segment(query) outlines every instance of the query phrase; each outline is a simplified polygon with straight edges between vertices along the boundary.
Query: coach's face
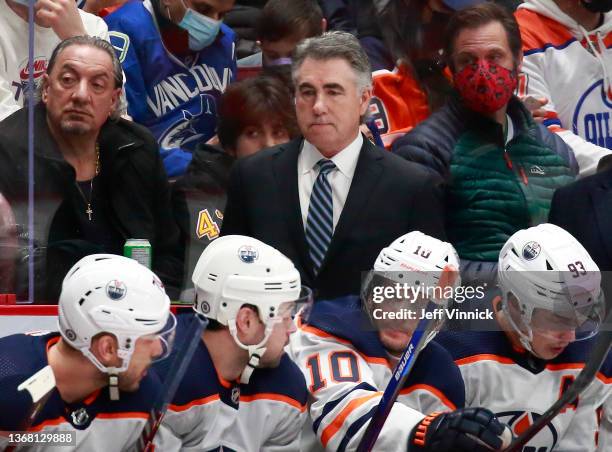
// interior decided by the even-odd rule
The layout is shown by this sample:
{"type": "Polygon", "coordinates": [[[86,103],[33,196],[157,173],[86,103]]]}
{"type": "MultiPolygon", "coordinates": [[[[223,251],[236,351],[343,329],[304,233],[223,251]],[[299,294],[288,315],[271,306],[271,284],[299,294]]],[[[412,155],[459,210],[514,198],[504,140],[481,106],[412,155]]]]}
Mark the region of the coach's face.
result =
{"type": "Polygon", "coordinates": [[[311,143],[325,156],[329,158],[338,153],[347,146],[357,137],[361,116],[365,114],[371,97],[370,89],[360,90],[357,81],[356,75],[348,62],[340,58],[321,60],[306,58],[296,72],[296,114],[299,127],[305,139],[311,143]]]}

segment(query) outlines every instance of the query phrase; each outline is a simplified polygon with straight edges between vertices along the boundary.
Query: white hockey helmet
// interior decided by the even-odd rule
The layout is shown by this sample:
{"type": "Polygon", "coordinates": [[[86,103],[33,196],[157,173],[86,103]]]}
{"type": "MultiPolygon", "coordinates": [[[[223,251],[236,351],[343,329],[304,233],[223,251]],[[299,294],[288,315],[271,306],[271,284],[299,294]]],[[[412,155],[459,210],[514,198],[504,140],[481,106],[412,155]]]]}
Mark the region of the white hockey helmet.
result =
{"type": "Polygon", "coordinates": [[[192,278],[196,291],[195,310],[207,317],[229,327],[230,333],[238,345],[249,352],[249,365],[243,374],[242,380],[247,381],[265,351],[267,342],[275,322],[287,314],[295,315],[297,309],[310,299],[310,291],[305,288],[303,293],[299,273],[292,262],[276,249],[254,238],[238,235],[222,236],[209,244],[200,257],[193,272],[192,278]],[[238,312],[245,304],[254,306],[258,309],[260,318],[266,326],[266,332],[263,340],[258,344],[246,346],[238,340],[235,320],[238,312]]]}
{"type": "Polygon", "coordinates": [[[553,224],[541,224],[530,228],[518,231],[509,238],[501,250],[498,267],[498,284],[502,294],[502,307],[511,326],[519,335],[520,341],[525,348],[533,352],[531,342],[533,338],[532,319],[535,308],[550,311],[560,319],[559,329],[574,329],[576,333],[576,340],[586,339],[596,334],[603,318],[604,306],[600,272],[598,267],[584,248],[573,236],[563,229],[553,224]],[[518,314],[510,309],[510,294],[514,297],[518,305],[518,314]]]}
{"type": "Polygon", "coordinates": [[[107,254],[94,254],[83,258],[72,267],[64,278],[59,302],[58,319],[59,328],[62,338],[73,347],[79,350],[102,372],[115,375],[127,369],[138,337],[155,335],[162,341],[163,353],[157,360],[167,356],[172,346],[176,321],[170,310],[170,301],[160,280],[152,271],[133,260],[122,256],[107,254]],[[102,332],[114,335],[118,343],[118,355],[122,360],[121,367],[105,367],[90,350],[92,339],[102,332]]]}
{"type": "MultiPolygon", "coordinates": [[[[384,297],[387,302],[383,310],[396,310],[408,309],[418,312],[431,301],[444,308],[454,293],[454,289],[460,285],[459,260],[456,251],[452,245],[417,231],[413,231],[394,240],[389,246],[382,249],[366,279],[362,296],[363,305],[373,324],[381,328],[392,327],[393,322],[383,322],[382,326],[374,317],[375,303],[383,303],[382,299],[376,300],[374,296],[378,290],[387,286],[397,286],[410,287],[420,292],[417,299],[408,299],[404,297],[412,292],[403,292],[404,296],[390,300],[384,297]]],[[[443,319],[439,319],[427,341],[431,340],[443,323],[443,319]]],[[[399,328],[407,328],[406,322],[399,322],[399,328]]]]}
{"type": "Polygon", "coordinates": [[[450,282],[453,287],[460,285],[459,268],[459,259],[456,251],[451,244],[427,235],[419,231],[412,231],[396,239],[387,247],[383,248],[376,259],[373,268],[374,272],[380,272],[388,278],[396,282],[422,286],[426,288],[440,287],[441,282],[444,286],[450,282]],[[452,272],[452,281],[445,281],[442,275],[447,275],[452,272]]]}

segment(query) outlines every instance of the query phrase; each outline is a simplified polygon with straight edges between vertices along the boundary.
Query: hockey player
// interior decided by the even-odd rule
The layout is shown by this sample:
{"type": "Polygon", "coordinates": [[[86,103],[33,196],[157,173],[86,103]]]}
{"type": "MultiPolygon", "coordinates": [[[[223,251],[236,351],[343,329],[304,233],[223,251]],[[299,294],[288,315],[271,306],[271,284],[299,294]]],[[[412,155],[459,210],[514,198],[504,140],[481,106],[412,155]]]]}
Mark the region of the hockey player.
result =
{"type": "MultiPolygon", "coordinates": [[[[564,230],[549,223],[515,232],[508,240],[499,255],[498,282],[501,295],[488,300],[495,319],[471,325],[470,331],[442,331],[435,339],[451,353],[463,376],[466,392],[466,406],[482,405],[489,408],[518,435],[554,403],[574,380],[588,358],[593,340],[587,340],[598,332],[603,307],[599,270],[581,244],[564,230]]],[[[595,438],[597,427],[596,410],[602,403],[612,383],[609,365],[604,365],[591,387],[558,415],[524,447],[523,451],[591,451],[595,449],[595,438]]],[[[464,310],[481,309],[477,301],[466,302],[464,310]]]]}
{"type": "MultiPolygon", "coordinates": [[[[169,429],[176,436],[173,442],[156,439],[156,445],[161,451],[189,448],[196,450],[233,450],[243,452],[253,452],[277,450],[295,451],[300,432],[306,417],[307,393],[303,376],[297,367],[283,351],[290,334],[295,331],[292,315],[301,301],[300,275],[290,260],[273,248],[255,239],[246,236],[230,235],[214,240],[203,252],[195,268],[192,279],[196,289],[195,311],[208,317],[209,323],[163,422],[162,429],[169,429]]],[[[177,341],[181,340],[189,315],[179,316],[177,341]]],[[[166,375],[168,365],[157,368],[161,376],[166,375]]]]}
{"type": "Polygon", "coordinates": [[[130,1],[104,18],[110,31],[111,41],[116,50],[125,74],[128,112],[136,122],[148,127],[159,143],[167,172],[171,177],[183,174],[192,158],[191,152],[199,142],[205,142],[215,135],[217,99],[236,78],[235,33],[222,23],[223,15],[233,8],[234,0],[146,0],[142,1],[130,1]]]}
{"type": "MultiPolygon", "coordinates": [[[[160,385],[154,375],[146,375],[152,361],[165,357],[171,348],[176,320],[170,312],[170,302],[157,275],[135,261],[121,256],[97,254],[85,257],[74,265],[64,279],[59,304],[58,322],[59,332],[35,335],[17,334],[0,339],[0,431],[25,431],[43,433],[73,433],[77,441],[70,444],[75,450],[106,451],[127,450],[135,445],[160,385]]],[[[26,440],[21,445],[28,450],[55,450],[46,439],[35,444],[26,440]]],[[[11,440],[19,440],[19,435],[0,437],[0,450],[11,440]]]]}
{"type": "MultiPolygon", "coordinates": [[[[457,277],[458,259],[452,245],[415,231],[402,236],[381,251],[374,265],[375,272],[364,290],[363,304],[357,296],[327,301],[320,300],[314,304],[308,317],[301,316],[299,330],[291,339],[290,354],[304,374],[311,397],[310,410],[312,428],[323,447],[330,451],[355,450],[378,404],[401,354],[408,344],[419,317],[403,320],[381,320],[382,313],[395,314],[408,310],[417,314],[428,300],[422,297],[418,303],[402,302],[396,299],[380,300],[375,297],[381,293],[376,289],[391,289],[400,281],[435,288],[448,276],[457,277]]],[[[431,341],[419,356],[409,377],[390,413],[374,448],[385,452],[402,451],[468,451],[493,450],[500,447],[503,427],[488,410],[480,409],[461,410],[464,404],[464,389],[458,369],[447,352],[431,341]],[[419,431],[428,426],[426,436],[419,441],[419,431]],[[472,428],[473,437],[468,435],[467,427],[472,428]],[[421,414],[443,411],[427,416],[421,414]]],[[[303,446],[302,450],[313,450],[313,445],[303,446]]]]}
{"type": "Polygon", "coordinates": [[[612,2],[605,0],[527,0],[518,7],[516,18],[521,30],[524,56],[518,91],[519,96],[530,96],[545,103],[537,115],[550,130],[557,133],[573,150],[578,161],[581,177],[596,172],[599,160],[610,155],[612,150],[612,130],[610,126],[610,104],[612,97],[612,55],[609,42],[612,37],[612,2]]]}

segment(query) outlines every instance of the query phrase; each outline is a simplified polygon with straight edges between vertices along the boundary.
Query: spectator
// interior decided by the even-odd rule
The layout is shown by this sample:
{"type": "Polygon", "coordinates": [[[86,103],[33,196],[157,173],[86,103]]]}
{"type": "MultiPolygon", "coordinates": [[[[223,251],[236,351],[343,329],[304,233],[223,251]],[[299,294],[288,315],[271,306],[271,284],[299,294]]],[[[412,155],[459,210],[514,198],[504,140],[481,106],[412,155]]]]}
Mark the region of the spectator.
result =
{"type": "Polygon", "coordinates": [[[267,0],[236,0],[235,5],[232,10],[225,15],[224,22],[237,34],[236,55],[238,59],[246,57],[255,53],[259,50],[256,42],[257,38],[255,29],[262,10],[265,5],[267,0]]]}
{"type": "Polygon", "coordinates": [[[487,2],[455,13],[448,25],[445,49],[457,93],[441,109],[393,144],[393,151],[407,159],[419,163],[445,178],[447,183],[447,213],[446,232],[462,260],[462,276],[464,281],[495,281],[497,257],[507,238],[519,229],[546,222],[554,189],[573,181],[578,168],[570,148],[557,136],[540,124],[535,123],[530,113],[513,94],[517,81],[517,71],[522,59],[520,33],[512,12],[494,3],[487,2]]]}
{"type": "Polygon", "coordinates": [[[126,86],[129,113],[135,121],[148,127],[159,143],[167,172],[171,177],[183,174],[192,158],[192,152],[196,145],[213,137],[216,125],[216,103],[218,98],[235,78],[236,68],[234,49],[234,33],[221,22],[224,14],[232,8],[235,0],[147,0],[143,2],[132,0],[105,18],[111,32],[111,41],[121,62],[127,79],[126,86]]]}
{"type": "Polygon", "coordinates": [[[451,86],[443,55],[443,32],[452,12],[484,0],[391,0],[380,11],[380,20],[387,25],[384,30],[387,43],[397,61],[397,65],[393,71],[381,70],[373,73],[373,99],[371,105],[371,116],[376,125],[385,147],[389,149],[394,140],[400,137],[443,105],[451,90],[451,86]]]}
{"type": "MultiPolygon", "coordinates": [[[[194,157],[185,175],[177,180],[173,186],[173,203],[177,220],[187,244],[187,255],[185,275],[191,275],[195,265],[202,252],[210,242],[218,237],[223,217],[230,168],[236,159],[250,155],[264,148],[287,142],[299,135],[292,96],[284,83],[275,77],[259,75],[230,85],[221,98],[218,121],[218,136],[223,150],[211,145],[201,144],[194,153],[194,157]]],[[[191,285],[191,281],[188,277],[185,285],[191,285]]]]}
{"type": "Polygon", "coordinates": [[[375,0],[317,0],[323,11],[324,16],[328,22],[330,30],[347,31],[358,38],[367,55],[373,70],[391,69],[394,65],[393,57],[387,48],[383,39],[383,35],[377,15],[378,3],[387,3],[388,0],[379,1],[375,0]]]}
{"type": "Polygon", "coordinates": [[[305,40],[297,47],[293,61],[293,72],[297,121],[303,138],[262,151],[251,157],[237,161],[232,170],[222,234],[244,234],[252,236],[278,249],[292,260],[300,272],[305,284],[318,290],[319,296],[332,298],[347,294],[359,294],[360,272],[368,269],[380,249],[394,237],[416,229],[443,237],[443,213],[437,178],[374,146],[359,133],[360,122],[367,109],[371,94],[371,70],[367,57],[355,37],[345,32],[332,32],[305,40]]]}
{"type": "MultiPolygon", "coordinates": [[[[0,121],[23,106],[28,82],[28,0],[2,0],[0,6],[0,62],[0,121]]],[[[75,2],[55,0],[39,0],[35,3],[34,54],[34,80],[37,84],[46,70],[50,54],[60,41],[73,36],[86,34],[103,38],[108,40],[108,28],[102,19],[78,9],[75,2]]]]}
{"type": "Polygon", "coordinates": [[[291,65],[291,57],[295,48],[303,39],[319,35],[325,31],[326,23],[321,11],[315,0],[293,0],[289,2],[282,0],[269,0],[264,7],[256,25],[257,42],[262,51],[242,59],[238,63],[241,74],[252,75],[258,72],[263,68],[268,68],[272,66],[291,65]]]}
{"type": "Polygon", "coordinates": [[[594,173],[601,158],[612,154],[612,130],[610,126],[610,103],[612,99],[612,53],[608,48],[612,33],[612,15],[606,13],[612,9],[612,3],[608,1],[546,0],[525,0],[516,13],[523,41],[523,51],[525,55],[519,87],[519,95],[533,97],[541,102],[536,114],[543,118],[543,122],[551,131],[555,132],[573,149],[579,164],[581,176],[594,173]]]}
{"type": "MultiPolygon", "coordinates": [[[[41,102],[35,106],[34,125],[37,133],[34,152],[34,205],[36,212],[33,232],[35,241],[36,281],[35,298],[39,301],[56,301],[62,279],[68,269],[82,256],[99,252],[122,254],[124,242],[129,238],[149,239],[153,250],[152,266],[175,296],[182,277],[182,248],[179,242],[179,231],[171,216],[170,189],[154,139],[146,129],[132,122],[115,118],[118,99],[122,84],[121,67],[110,43],[98,38],[78,36],[64,41],[55,49],[49,61],[48,72],[42,77],[41,102]]],[[[27,224],[28,175],[27,128],[23,127],[29,112],[23,108],[0,123],[0,190],[13,208],[18,224],[27,224]]],[[[21,285],[20,297],[27,298],[27,283],[21,285]]],[[[23,269],[18,276],[27,277],[27,272],[23,269]]]]}

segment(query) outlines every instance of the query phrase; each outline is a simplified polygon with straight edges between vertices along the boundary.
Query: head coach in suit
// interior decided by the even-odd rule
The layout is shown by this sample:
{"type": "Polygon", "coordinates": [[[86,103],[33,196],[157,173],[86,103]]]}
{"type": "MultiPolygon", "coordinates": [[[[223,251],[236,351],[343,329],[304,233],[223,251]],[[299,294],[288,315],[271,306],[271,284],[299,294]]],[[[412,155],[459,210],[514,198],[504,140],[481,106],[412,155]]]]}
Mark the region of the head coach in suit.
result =
{"type": "Polygon", "coordinates": [[[345,32],[329,32],[303,41],[295,51],[292,70],[297,118],[302,137],[238,161],[232,170],[222,231],[222,235],[239,234],[252,236],[278,249],[292,260],[301,274],[303,284],[313,287],[316,298],[329,298],[359,293],[361,272],[371,268],[379,250],[404,233],[415,229],[444,240],[444,214],[441,182],[436,176],[374,145],[360,134],[359,127],[369,107],[371,96],[371,69],[366,55],[355,38],[345,32]]]}

